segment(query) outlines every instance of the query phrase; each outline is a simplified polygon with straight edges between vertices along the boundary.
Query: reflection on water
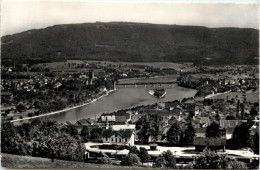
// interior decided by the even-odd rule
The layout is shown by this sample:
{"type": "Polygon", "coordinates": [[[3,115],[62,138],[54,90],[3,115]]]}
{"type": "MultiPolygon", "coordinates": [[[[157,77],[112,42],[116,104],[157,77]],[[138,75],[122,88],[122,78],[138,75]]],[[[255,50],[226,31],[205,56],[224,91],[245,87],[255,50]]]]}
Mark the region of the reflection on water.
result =
{"type": "Polygon", "coordinates": [[[101,99],[89,105],[78,108],[68,111],[40,118],[40,119],[45,120],[54,120],[58,122],[63,122],[67,121],[74,122],[83,118],[97,118],[103,113],[111,112],[117,110],[132,107],[143,105],[153,104],[157,102],[179,100],[189,97],[193,97],[196,92],[195,90],[178,87],[177,85],[173,85],[173,87],[165,87],[167,94],[164,98],[159,99],[152,96],[148,93],[149,87],[145,88],[146,87],[141,87],[133,88],[135,87],[118,88],[117,91],[111,93],[109,96],[101,98],[101,99]]]}

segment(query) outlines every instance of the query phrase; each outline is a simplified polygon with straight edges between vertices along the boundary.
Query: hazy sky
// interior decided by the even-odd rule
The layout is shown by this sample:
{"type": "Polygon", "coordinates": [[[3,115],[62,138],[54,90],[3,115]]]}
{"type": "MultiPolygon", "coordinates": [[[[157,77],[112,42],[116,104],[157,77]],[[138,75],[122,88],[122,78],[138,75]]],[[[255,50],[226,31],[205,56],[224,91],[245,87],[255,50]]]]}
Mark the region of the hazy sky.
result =
{"type": "Polygon", "coordinates": [[[2,1],[1,18],[1,34],[4,35],[17,33],[31,29],[44,28],[50,26],[59,24],[80,23],[101,21],[102,22],[119,21],[152,23],[186,25],[195,25],[211,27],[231,27],[258,28],[258,4],[230,4],[226,3],[218,4],[181,3],[159,2],[95,2],[53,2],[49,1],[41,2],[18,2],[6,1],[2,1]]]}

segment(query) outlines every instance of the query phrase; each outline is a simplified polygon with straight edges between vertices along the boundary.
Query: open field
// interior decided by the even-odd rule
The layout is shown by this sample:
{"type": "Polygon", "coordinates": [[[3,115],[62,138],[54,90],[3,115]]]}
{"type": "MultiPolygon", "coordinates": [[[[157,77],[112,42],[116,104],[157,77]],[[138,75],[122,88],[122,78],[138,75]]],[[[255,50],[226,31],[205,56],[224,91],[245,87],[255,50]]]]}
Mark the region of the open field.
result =
{"type": "Polygon", "coordinates": [[[120,64],[129,66],[132,65],[143,65],[150,66],[158,68],[173,68],[177,70],[183,69],[181,70],[186,71],[194,71],[194,67],[192,67],[192,63],[187,63],[179,64],[181,63],[164,62],[118,62],[102,61],[92,61],[86,60],[87,62],[94,63],[100,63],[102,65],[107,65],[109,64],[114,65],[118,65],[120,64]]]}
{"type": "MultiPolygon", "coordinates": [[[[99,168],[103,169],[112,168],[120,169],[124,168],[127,169],[131,168],[138,169],[135,167],[119,166],[104,164],[99,164],[89,163],[79,162],[69,161],[59,160],[55,159],[54,162],[51,162],[51,159],[35,157],[23,156],[14,155],[8,154],[3,154],[2,152],[1,157],[1,165],[2,167],[15,168],[67,168],[92,168],[90,169],[99,168]]],[[[143,168],[141,167],[137,167],[139,168],[143,168]]]]}
{"type": "MultiPolygon", "coordinates": [[[[237,94],[238,98],[238,100],[243,101],[243,93],[241,92],[229,92],[227,93],[221,94],[213,97],[210,99],[226,99],[227,96],[229,96],[229,99],[235,98],[237,94]]],[[[254,91],[251,91],[253,90],[246,92],[246,100],[249,102],[254,103],[258,102],[259,98],[259,89],[258,89],[254,91]]]]}
{"type": "Polygon", "coordinates": [[[228,73],[229,72],[222,72],[224,73],[219,73],[215,75],[213,74],[201,73],[193,74],[191,75],[192,79],[193,80],[197,80],[202,77],[203,78],[208,78],[216,80],[219,79],[235,80],[241,79],[252,78],[253,78],[253,76],[249,76],[250,74],[251,73],[244,74],[246,73],[241,74],[237,74],[233,75],[228,73]]]}

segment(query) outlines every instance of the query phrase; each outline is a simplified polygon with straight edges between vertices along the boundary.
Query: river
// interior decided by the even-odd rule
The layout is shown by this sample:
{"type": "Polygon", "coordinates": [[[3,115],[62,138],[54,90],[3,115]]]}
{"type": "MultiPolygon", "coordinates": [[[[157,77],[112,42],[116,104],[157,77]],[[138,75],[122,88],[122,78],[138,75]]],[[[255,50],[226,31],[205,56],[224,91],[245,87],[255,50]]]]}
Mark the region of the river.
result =
{"type": "MultiPolygon", "coordinates": [[[[45,120],[54,120],[60,123],[68,121],[74,123],[78,120],[85,118],[97,118],[103,113],[113,112],[113,111],[136,106],[153,104],[157,102],[161,102],[177,100],[181,100],[181,99],[195,96],[196,90],[189,89],[180,87],[175,84],[169,85],[165,85],[165,89],[167,93],[165,97],[160,99],[156,98],[148,93],[148,90],[154,87],[123,87],[117,88],[117,90],[91,104],[74,109],[56,114],[50,115],[42,117],[38,119],[45,120]]],[[[172,82],[172,79],[168,77],[164,77],[172,82]]],[[[153,79],[161,82],[162,78],[156,79],[153,79]]],[[[137,82],[142,82],[139,78],[137,82]]],[[[135,82],[134,78],[131,82],[135,82]]],[[[129,82],[129,79],[124,81],[129,82]]]]}

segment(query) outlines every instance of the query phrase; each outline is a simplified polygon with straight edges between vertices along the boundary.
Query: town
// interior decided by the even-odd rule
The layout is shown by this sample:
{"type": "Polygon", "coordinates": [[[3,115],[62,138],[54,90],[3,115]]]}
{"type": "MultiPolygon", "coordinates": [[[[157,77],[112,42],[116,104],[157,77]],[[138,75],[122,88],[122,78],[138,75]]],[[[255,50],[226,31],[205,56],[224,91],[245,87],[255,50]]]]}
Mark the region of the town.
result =
{"type": "Polygon", "coordinates": [[[255,0],[239,0],[197,1],[187,2],[153,0],[137,1],[99,1],[73,0],[59,1],[55,0],[41,1],[14,1],[2,0],[1,5],[1,78],[0,82],[1,98],[1,167],[15,169],[131,169],[259,169],[259,35],[259,2],[255,0]]]}
{"type": "MultiPolygon", "coordinates": [[[[259,162],[259,102],[258,98],[259,84],[258,67],[248,65],[224,66],[197,66],[189,64],[181,63],[168,68],[161,68],[154,66],[135,64],[113,63],[86,61],[69,61],[56,63],[54,68],[51,63],[16,66],[2,66],[1,93],[2,105],[2,152],[6,153],[50,158],[78,161],[89,163],[128,166],[172,168],[229,168],[258,168],[259,162]],[[126,80],[130,80],[134,83],[139,78],[148,79],[172,75],[176,77],[176,85],[185,88],[190,88],[197,91],[195,95],[191,97],[163,102],[158,101],[149,105],[136,106],[102,114],[98,117],[82,119],[73,122],[69,120],[59,123],[50,120],[44,121],[37,117],[52,112],[87,103],[118,89],[127,87],[118,85],[126,80]],[[212,165],[204,166],[200,159],[210,159],[211,154],[218,156],[223,162],[218,165],[212,165]],[[62,148],[67,143],[69,153],[62,148]],[[29,121],[23,122],[27,117],[29,121]]],[[[158,86],[171,86],[162,82],[158,86]]]]}

